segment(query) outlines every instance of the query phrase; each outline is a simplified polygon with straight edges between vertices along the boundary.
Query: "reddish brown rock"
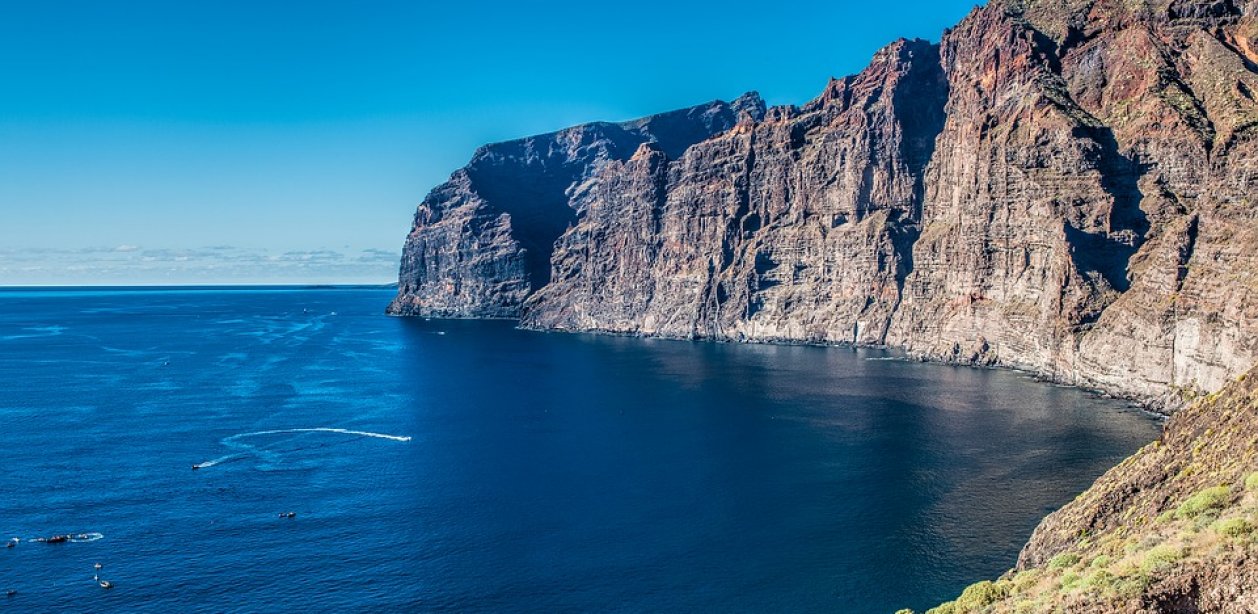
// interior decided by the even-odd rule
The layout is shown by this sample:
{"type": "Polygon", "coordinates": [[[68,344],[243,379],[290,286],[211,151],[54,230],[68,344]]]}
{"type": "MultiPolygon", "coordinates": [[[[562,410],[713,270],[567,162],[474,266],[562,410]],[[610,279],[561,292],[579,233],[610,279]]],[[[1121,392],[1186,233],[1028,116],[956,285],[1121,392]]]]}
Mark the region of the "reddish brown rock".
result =
{"type": "Polygon", "coordinates": [[[676,160],[659,151],[644,151],[631,162],[605,166],[585,200],[587,215],[559,240],[553,262],[554,280],[527,301],[523,322],[530,327],[740,340],[881,343],[899,299],[899,286],[908,270],[923,169],[942,123],[946,89],[935,46],[922,41],[901,41],[880,52],[866,72],[830,83],[821,96],[801,108],[771,108],[761,122],[743,122],[733,130],[690,147],[676,160]]]}
{"type": "Polygon", "coordinates": [[[728,103],[720,101],[628,122],[587,124],[548,134],[484,146],[475,153],[471,162],[430,193],[419,206],[403,250],[398,296],[389,307],[389,314],[449,317],[518,317],[523,299],[547,283],[550,276],[550,255],[556,238],[583,213],[576,205],[576,197],[586,190],[591,177],[608,162],[628,158],[641,143],[651,142],[676,156],[690,145],[732,128],[741,117],[762,118],[764,104],[754,92],[728,103]]]}
{"type": "Polygon", "coordinates": [[[757,99],[705,106],[627,124],[595,124],[487,148],[422,203],[406,246],[395,313],[475,317],[520,317],[525,327],[728,340],[887,344],[926,358],[1024,368],[1055,380],[1100,388],[1170,409],[1233,378],[1258,360],[1258,215],[1251,201],[1258,185],[1258,29],[1253,0],[996,0],[970,14],[937,44],[902,40],[879,52],[865,72],[830,82],[818,98],[803,106],[764,109],[757,99]]]}

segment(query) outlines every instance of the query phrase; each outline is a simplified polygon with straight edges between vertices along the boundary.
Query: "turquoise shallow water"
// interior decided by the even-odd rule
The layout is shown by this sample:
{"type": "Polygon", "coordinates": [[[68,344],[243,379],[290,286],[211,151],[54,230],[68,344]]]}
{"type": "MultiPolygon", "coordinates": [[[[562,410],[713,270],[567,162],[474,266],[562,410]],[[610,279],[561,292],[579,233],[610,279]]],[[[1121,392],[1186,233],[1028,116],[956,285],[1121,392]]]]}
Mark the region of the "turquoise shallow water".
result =
{"type": "Polygon", "coordinates": [[[26,542],[0,552],[0,589],[18,590],[0,609],[13,612],[742,611],[882,612],[928,605],[1009,567],[1037,521],[1123,457],[1157,436],[1157,423],[1135,410],[1011,373],[888,360],[883,352],[829,348],[714,344],[516,331],[510,323],[397,319],[380,315],[391,292],[377,289],[0,290],[0,537],[101,532],[100,541],[50,545],[26,542]],[[91,580],[96,561],[115,588],[104,591],[91,580]],[[406,441],[351,433],[293,429],[343,429],[410,439],[406,441]]]}

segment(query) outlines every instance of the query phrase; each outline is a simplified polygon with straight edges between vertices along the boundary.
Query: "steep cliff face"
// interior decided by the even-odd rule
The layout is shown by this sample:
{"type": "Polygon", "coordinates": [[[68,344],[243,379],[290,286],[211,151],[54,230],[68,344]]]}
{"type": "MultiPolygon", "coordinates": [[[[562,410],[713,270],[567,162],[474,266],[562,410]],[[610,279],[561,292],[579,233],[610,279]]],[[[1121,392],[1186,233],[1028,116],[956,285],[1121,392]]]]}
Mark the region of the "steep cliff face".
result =
{"type": "Polygon", "coordinates": [[[1040,1],[996,3],[976,12],[944,37],[942,54],[951,85],[947,123],[928,171],[921,239],[915,247],[915,265],[888,341],[927,356],[1004,364],[1031,369],[1068,382],[1093,385],[1175,406],[1183,391],[1214,390],[1258,359],[1252,316],[1257,305],[1254,248],[1254,99],[1247,94],[1255,80],[1252,61],[1229,40],[1252,40],[1254,18],[1249,6],[1231,2],[1040,1]]]}
{"type": "Polygon", "coordinates": [[[530,293],[544,286],[550,278],[550,257],[555,240],[580,215],[579,196],[589,189],[589,180],[607,163],[628,158],[640,144],[649,142],[676,157],[690,145],[729,130],[743,117],[754,120],[763,117],[764,105],[756,93],[749,93],[728,104],[721,101],[623,123],[591,123],[548,134],[480,147],[471,162],[430,193],[419,206],[404,247],[399,280],[399,294],[387,310],[392,314],[456,317],[518,317],[521,304],[530,293]]]}
{"type": "Polygon", "coordinates": [[[1258,373],[1258,368],[1172,417],[1163,436],[1102,476],[1091,488],[1040,524],[1019,558],[1017,567],[998,580],[978,583],[965,590],[958,599],[931,610],[928,614],[1031,612],[1195,613],[1200,612],[1244,613],[1258,611],[1258,475],[1258,373]]]}
{"type": "Polygon", "coordinates": [[[934,45],[904,41],[881,51],[867,70],[857,76],[831,82],[822,96],[801,108],[773,107],[761,122],[743,122],[730,131],[690,147],[678,158],[646,145],[629,161],[604,167],[583,204],[587,214],[558,240],[552,282],[526,301],[525,326],[574,330],[601,330],[684,337],[881,343],[899,299],[899,288],[908,270],[923,168],[941,126],[946,87],[934,45]]]}
{"type": "Polygon", "coordinates": [[[396,313],[520,317],[525,327],[751,341],[849,342],[900,346],[921,357],[1026,368],[1060,381],[1096,386],[1172,408],[1223,383],[1258,361],[1258,211],[1251,202],[1258,182],[1258,24],[1252,0],[992,0],[945,34],[940,44],[902,40],[879,52],[865,72],[830,82],[820,97],[801,107],[764,108],[757,98],[710,105],[628,124],[596,124],[487,148],[422,203],[405,250],[396,313]]]}

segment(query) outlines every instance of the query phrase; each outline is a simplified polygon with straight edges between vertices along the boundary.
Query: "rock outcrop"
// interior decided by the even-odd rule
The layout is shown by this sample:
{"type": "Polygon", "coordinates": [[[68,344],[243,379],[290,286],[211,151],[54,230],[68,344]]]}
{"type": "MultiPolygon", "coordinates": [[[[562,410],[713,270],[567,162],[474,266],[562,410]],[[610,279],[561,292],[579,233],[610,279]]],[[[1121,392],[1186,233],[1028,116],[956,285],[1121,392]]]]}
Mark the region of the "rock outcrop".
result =
{"type": "Polygon", "coordinates": [[[1095,387],[1170,409],[1220,386],[1258,361],[1258,213],[1253,200],[1258,178],[1258,28],[1254,0],[993,0],[944,34],[940,44],[901,40],[879,52],[863,73],[831,81],[819,97],[804,105],[767,108],[754,95],[622,124],[594,124],[485,148],[421,204],[406,244],[394,314],[520,318],[524,327],[760,342],[782,341],[892,345],[924,358],[1025,368],[1057,381],[1095,387]]]}

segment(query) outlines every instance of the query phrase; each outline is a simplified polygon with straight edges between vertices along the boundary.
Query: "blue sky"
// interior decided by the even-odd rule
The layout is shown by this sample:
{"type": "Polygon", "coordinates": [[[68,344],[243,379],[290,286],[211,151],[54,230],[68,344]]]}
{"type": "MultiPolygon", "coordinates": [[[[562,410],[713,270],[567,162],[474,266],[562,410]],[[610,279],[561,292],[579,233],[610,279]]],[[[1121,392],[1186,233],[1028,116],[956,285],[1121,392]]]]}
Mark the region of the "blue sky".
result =
{"type": "Polygon", "coordinates": [[[974,1],[902,0],[891,4],[839,0],[749,4],[646,0],[629,3],[551,2],[182,2],[41,0],[0,6],[0,284],[386,282],[395,278],[398,253],[416,203],[481,145],[594,120],[620,120],[758,90],[770,104],[801,103],[817,95],[828,78],[859,71],[877,49],[900,36],[936,39],[974,6],[974,1]]]}

